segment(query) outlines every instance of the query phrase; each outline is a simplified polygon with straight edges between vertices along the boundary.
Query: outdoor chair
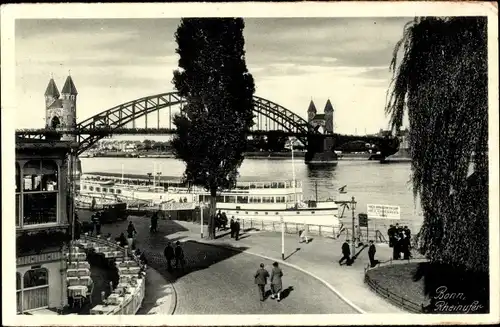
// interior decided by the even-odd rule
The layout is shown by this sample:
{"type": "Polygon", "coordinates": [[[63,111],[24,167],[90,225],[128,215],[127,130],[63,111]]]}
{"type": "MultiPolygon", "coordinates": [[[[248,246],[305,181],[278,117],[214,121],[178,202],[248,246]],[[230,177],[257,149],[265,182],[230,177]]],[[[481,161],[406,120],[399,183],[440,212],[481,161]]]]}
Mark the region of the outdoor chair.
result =
{"type": "Polygon", "coordinates": [[[83,295],[81,294],[77,294],[73,295],[73,306],[74,308],[77,302],[78,302],[80,309],[83,305],[84,299],[85,299],[83,295]]]}

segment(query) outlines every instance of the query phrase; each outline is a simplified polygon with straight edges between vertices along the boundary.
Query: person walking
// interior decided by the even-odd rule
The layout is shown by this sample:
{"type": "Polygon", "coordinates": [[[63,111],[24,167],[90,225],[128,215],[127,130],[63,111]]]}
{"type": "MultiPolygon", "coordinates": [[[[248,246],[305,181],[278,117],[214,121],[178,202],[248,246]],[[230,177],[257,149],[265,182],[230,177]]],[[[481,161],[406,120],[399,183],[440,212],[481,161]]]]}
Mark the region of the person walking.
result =
{"type": "Polygon", "coordinates": [[[349,264],[351,260],[350,257],[350,248],[349,244],[347,240],[346,239],[342,245],[342,252],[343,256],[342,257],[339,261],[339,264],[342,265],[343,261],[346,260],[346,263],[349,264]]]}
{"type": "Polygon", "coordinates": [[[134,236],[138,233],[137,232],[133,223],[131,222],[133,221],[129,221],[129,224],[127,228],[127,238],[129,249],[132,249],[133,244],[134,240],[134,236]]]}
{"type": "Polygon", "coordinates": [[[279,266],[277,262],[273,262],[273,267],[271,273],[271,289],[272,293],[271,298],[273,299],[277,298],[277,301],[280,302],[281,300],[281,292],[283,287],[282,285],[282,281],[283,273],[279,266]]]}
{"type": "Polygon", "coordinates": [[[260,299],[260,301],[264,301],[265,299],[265,286],[267,283],[267,278],[270,276],[268,271],[264,268],[264,264],[262,263],[261,263],[259,268],[254,275],[255,283],[258,287],[260,299]]]}
{"type": "Polygon", "coordinates": [[[235,223],[234,228],[235,229],[234,233],[234,237],[237,242],[239,240],[240,226],[240,219],[238,218],[235,223]]]}
{"type": "Polygon", "coordinates": [[[172,247],[170,242],[168,242],[164,250],[164,255],[167,262],[167,270],[170,271],[172,270],[172,261],[175,257],[174,249],[172,247]]]}
{"type": "Polygon", "coordinates": [[[179,266],[182,270],[184,267],[184,253],[179,241],[177,241],[176,244],[175,251],[174,249],[175,258],[175,262],[176,268],[179,268],[179,266]]]}
{"type": "Polygon", "coordinates": [[[308,243],[307,231],[308,227],[307,224],[304,224],[302,228],[299,233],[299,243],[302,243],[304,240],[307,245],[308,243]]]}
{"type": "Polygon", "coordinates": [[[235,222],[234,217],[233,215],[230,221],[230,237],[233,238],[234,238],[235,230],[235,222]]]}
{"type": "Polygon", "coordinates": [[[102,235],[101,234],[101,222],[100,215],[96,217],[95,230],[96,228],[96,236],[102,235]]]}
{"type": "Polygon", "coordinates": [[[151,219],[151,223],[150,230],[152,233],[156,233],[157,231],[158,220],[159,216],[159,212],[157,211],[156,211],[152,214],[151,219]]]}
{"type": "Polygon", "coordinates": [[[370,267],[375,267],[379,262],[379,261],[375,259],[376,248],[373,240],[371,240],[369,241],[370,245],[368,250],[368,254],[370,263],[370,267]]]}

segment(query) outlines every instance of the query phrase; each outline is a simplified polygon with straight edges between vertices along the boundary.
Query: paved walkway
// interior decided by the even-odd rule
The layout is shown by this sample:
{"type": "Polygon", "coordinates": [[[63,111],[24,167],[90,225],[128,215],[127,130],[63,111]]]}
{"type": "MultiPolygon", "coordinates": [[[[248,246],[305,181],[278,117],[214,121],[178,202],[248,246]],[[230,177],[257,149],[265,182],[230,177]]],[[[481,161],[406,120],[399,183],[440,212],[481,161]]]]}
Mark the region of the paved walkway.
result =
{"type": "MultiPolygon", "coordinates": [[[[253,284],[253,273],[262,261],[269,270],[272,262],[250,254],[241,254],[223,247],[198,242],[199,240],[189,240],[195,232],[176,221],[160,221],[159,233],[149,234],[149,219],[131,216],[138,232],[136,240],[138,247],[146,252],[149,266],[157,270],[149,269],[146,281],[146,296],[140,314],[170,314],[175,310],[175,314],[310,314],[357,313],[354,309],[318,280],[299,270],[284,266],[284,285],[286,297],[279,303],[269,299],[262,304],[258,299],[257,287],[253,284]],[[187,261],[185,270],[166,271],[166,262],[163,256],[163,250],[167,242],[181,240],[187,261]]],[[[111,233],[114,237],[126,228],[126,221],[103,226],[103,234],[111,233]]]]}
{"type": "MultiPolygon", "coordinates": [[[[394,306],[372,292],[364,282],[364,268],[368,262],[367,248],[362,252],[352,266],[341,266],[337,263],[341,256],[341,245],[344,239],[335,240],[330,238],[316,237],[308,244],[298,244],[298,236],[285,235],[285,262],[294,265],[307,271],[331,285],[344,298],[366,313],[405,313],[400,309],[394,306]]],[[[235,247],[245,247],[246,252],[257,254],[276,259],[281,259],[281,234],[270,232],[251,232],[243,233],[239,241],[235,241],[227,235],[212,241],[203,240],[208,243],[229,245],[235,247]]],[[[175,222],[186,229],[169,236],[176,238],[186,238],[200,241],[200,225],[181,221],[175,222]]],[[[389,260],[392,254],[392,249],[383,244],[377,246],[376,258],[381,261],[389,260]]],[[[207,235],[206,228],[203,235],[207,235]]],[[[219,234],[228,234],[223,232],[219,234]]]]}

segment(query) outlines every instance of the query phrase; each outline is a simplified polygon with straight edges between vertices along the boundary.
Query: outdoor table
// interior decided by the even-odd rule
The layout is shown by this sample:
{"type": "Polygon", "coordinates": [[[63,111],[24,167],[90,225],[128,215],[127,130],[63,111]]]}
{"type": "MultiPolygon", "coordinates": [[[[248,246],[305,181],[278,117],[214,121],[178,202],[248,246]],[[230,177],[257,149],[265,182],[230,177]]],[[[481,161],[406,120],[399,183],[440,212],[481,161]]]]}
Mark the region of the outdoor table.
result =
{"type": "Polygon", "coordinates": [[[106,251],[108,252],[103,252],[105,258],[114,258],[115,256],[115,255],[114,251],[106,251]]]}
{"type": "Polygon", "coordinates": [[[140,267],[136,266],[137,267],[119,267],[118,270],[119,274],[138,274],[140,271],[140,267]]]}
{"type": "Polygon", "coordinates": [[[68,289],[69,297],[73,297],[76,295],[81,295],[84,297],[88,296],[87,295],[88,287],[83,285],[72,285],[74,286],[69,286],[68,289]]]}
{"type": "Polygon", "coordinates": [[[68,263],[68,270],[71,269],[81,269],[83,268],[90,269],[90,264],[88,262],[84,261],[80,261],[78,262],[74,262],[68,263]]]}
{"type": "Polygon", "coordinates": [[[83,276],[81,277],[67,277],[68,286],[69,285],[71,286],[76,285],[81,285],[88,286],[92,284],[92,280],[90,276],[83,276]]]}
{"type": "Polygon", "coordinates": [[[78,272],[77,269],[68,269],[67,272],[67,277],[69,278],[73,278],[78,277],[77,272],[78,272]]]}
{"type": "Polygon", "coordinates": [[[103,305],[99,304],[90,310],[90,314],[93,315],[106,315],[111,313],[119,308],[119,306],[115,305],[103,305]]]}
{"type": "Polygon", "coordinates": [[[102,253],[107,252],[111,250],[108,246],[98,246],[94,247],[95,252],[98,253],[102,253]]]}
{"type": "Polygon", "coordinates": [[[119,285],[121,283],[129,284],[132,276],[128,274],[122,274],[124,275],[120,275],[119,281],[119,285]]]}
{"type": "Polygon", "coordinates": [[[76,276],[77,277],[90,276],[90,269],[86,268],[74,268],[70,269],[67,269],[67,272],[68,276],[72,277],[76,276]]]}
{"type": "MultiPolygon", "coordinates": [[[[71,254],[71,258],[75,260],[86,260],[86,254],[82,252],[77,252],[79,253],[73,253],[71,254]]],[[[66,253],[65,255],[69,260],[70,256],[70,253],[66,253]]]]}
{"type": "Polygon", "coordinates": [[[119,295],[120,294],[113,293],[109,295],[108,300],[109,302],[110,300],[110,304],[118,305],[122,303],[124,301],[124,297],[119,295]]]}
{"type": "Polygon", "coordinates": [[[122,258],[124,255],[125,254],[121,251],[113,251],[114,255],[114,257],[118,258],[122,258]]]}

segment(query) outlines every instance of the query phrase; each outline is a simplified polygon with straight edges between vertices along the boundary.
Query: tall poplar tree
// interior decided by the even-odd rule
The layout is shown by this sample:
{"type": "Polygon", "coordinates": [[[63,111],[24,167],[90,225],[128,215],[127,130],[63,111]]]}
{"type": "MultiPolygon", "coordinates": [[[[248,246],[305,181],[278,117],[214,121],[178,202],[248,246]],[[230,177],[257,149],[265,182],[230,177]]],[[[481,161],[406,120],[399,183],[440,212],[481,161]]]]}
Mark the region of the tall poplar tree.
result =
{"type": "Polygon", "coordinates": [[[175,35],[178,46],[176,51],[180,57],[177,69],[174,73],[173,83],[181,96],[188,101],[179,114],[174,117],[176,132],[172,144],[175,157],[184,161],[186,165],[183,179],[193,185],[203,186],[210,193],[209,238],[213,239],[215,235],[214,217],[215,217],[217,192],[234,187],[238,173],[238,169],[243,161],[247,145],[247,134],[253,124],[253,95],[255,91],[254,81],[246,66],[243,35],[244,23],[243,18],[184,18],[181,22],[175,35]]]}
{"type": "Polygon", "coordinates": [[[403,39],[397,44],[391,66],[395,73],[392,88],[392,94],[386,111],[391,115],[393,128],[398,131],[407,112],[409,120],[409,138],[414,196],[420,196],[424,217],[423,225],[417,239],[419,249],[431,262],[421,266],[416,278],[424,277],[425,293],[431,298],[431,310],[440,314],[438,287],[446,287],[448,296],[453,293],[464,293],[465,300],[457,297],[447,300],[447,304],[469,304],[478,300],[483,307],[474,313],[488,311],[489,288],[488,181],[488,75],[486,17],[464,17],[442,18],[427,17],[416,19],[405,27],[403,39]],[[398,50],[403,50],[403,56],[399,65],[396,64],[398,50]]]}

